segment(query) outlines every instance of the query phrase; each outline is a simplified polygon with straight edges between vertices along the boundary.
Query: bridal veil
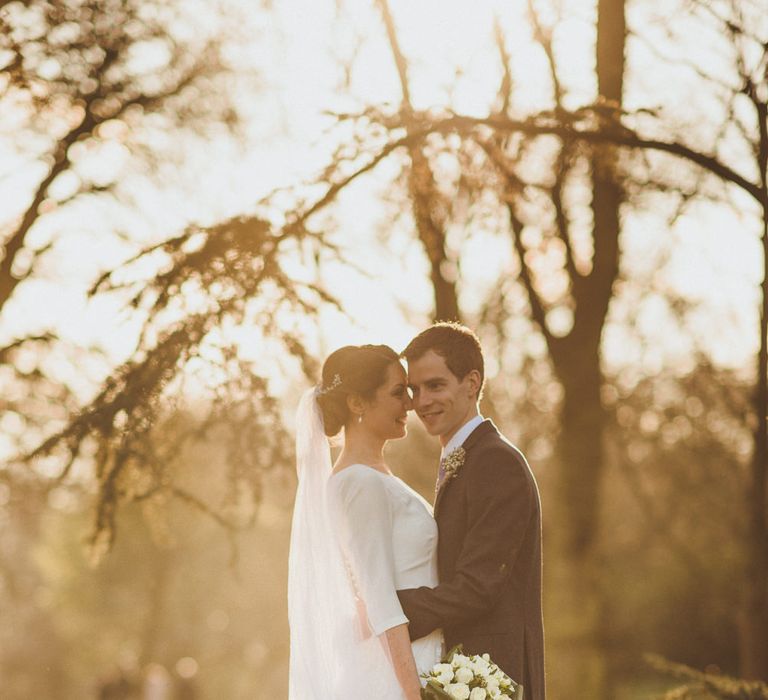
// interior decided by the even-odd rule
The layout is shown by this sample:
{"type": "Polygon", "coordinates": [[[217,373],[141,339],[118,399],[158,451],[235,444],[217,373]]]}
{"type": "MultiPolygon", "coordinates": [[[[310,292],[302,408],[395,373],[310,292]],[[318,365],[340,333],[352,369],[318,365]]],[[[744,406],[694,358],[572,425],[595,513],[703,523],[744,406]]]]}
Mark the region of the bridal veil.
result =
{"type": "Polygon", "coordinates": [[[346,569],[332,502],[328,497],[328,486],[332,468],[329,444],[324,432],[322,416],[316,397],[316,389],[304,393],[298,408],[296,427],[296,452],[298,484],[293,515],[289,555],[288,606],[290,635],[289,700],[358,700],[363,697],[373,700],[395,700],[403,696],[386,650],[385,640],[363,631],[358,612],[360,605],[346,569]]]}

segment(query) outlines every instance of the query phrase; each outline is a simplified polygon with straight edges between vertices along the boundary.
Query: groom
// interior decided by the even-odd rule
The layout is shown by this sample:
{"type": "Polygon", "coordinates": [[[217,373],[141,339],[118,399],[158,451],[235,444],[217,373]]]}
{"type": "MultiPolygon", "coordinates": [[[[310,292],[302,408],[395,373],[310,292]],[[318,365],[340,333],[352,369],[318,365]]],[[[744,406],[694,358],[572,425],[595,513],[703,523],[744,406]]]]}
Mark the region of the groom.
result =
{"type": "Polygon", "coordinates": [[[541,520],[538,487],[523,454],[501,435],[492,422],[479,415],[478,404],[484,384],[484,363],[480,343],[472,330],[454,323],[437,323],[414,338],[401,355],[408,361],[408,377],[414,408],[429,433],[439,437],[442,449],[434,512],[439,531],[438,552],[439,586],[397,591],[408,620],[411,639],[417,639],[438,628],[443,628],[446,650],[461,642],[466,654],[489,653],[492,660],[515,681],[524,684],[526,700],[545,700],[541,575],[542,571],[541,520]]]}

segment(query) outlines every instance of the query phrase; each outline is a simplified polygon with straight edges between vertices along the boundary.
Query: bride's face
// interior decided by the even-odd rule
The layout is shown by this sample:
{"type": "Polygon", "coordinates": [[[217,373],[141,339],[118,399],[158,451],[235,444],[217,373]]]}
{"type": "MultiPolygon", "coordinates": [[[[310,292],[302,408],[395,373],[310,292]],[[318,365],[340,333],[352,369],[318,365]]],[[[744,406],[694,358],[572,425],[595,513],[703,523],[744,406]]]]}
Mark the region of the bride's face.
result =
{"type": "Polygon", "coordinates": [[[388,368],[385,382],[378,388],[373,400],[366,406],[364,420],[366,428],[384,440],[401,438],[406,435],[406,423],[407,413],[412,407],[411,401],[407,388],[407,374],[400,363],[392,363],[388,368]]]}

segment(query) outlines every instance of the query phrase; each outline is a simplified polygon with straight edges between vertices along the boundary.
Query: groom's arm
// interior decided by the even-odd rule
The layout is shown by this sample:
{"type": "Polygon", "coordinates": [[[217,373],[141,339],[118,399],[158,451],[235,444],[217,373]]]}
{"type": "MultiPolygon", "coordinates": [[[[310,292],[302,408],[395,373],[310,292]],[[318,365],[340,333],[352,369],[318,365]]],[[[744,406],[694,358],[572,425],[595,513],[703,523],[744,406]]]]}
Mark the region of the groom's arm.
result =
{"type": "Polygon", "coordinates": [[[538,501],[533,486],[526,473],[527,469],[516,456],[503,449],[493,449],[477,455],[477,463],[461,477],[466,479],[468,525],[453,578],[442,582],[435,588],[424,587],[397,591],[404,612],[409,621],[409,632],[411,639],[417,639],[437,628],[457,625],[487,613],[495,606],[516,560],[538,501]]]}

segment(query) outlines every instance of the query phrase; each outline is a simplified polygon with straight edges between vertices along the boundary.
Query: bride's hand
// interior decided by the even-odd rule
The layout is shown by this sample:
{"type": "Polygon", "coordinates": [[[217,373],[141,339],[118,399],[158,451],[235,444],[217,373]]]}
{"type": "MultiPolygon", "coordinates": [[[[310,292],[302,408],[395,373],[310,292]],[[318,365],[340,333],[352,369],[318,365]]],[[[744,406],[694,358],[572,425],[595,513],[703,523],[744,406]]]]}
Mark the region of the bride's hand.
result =
{"type": "Polygon", "coordinates": [[[401,624],[386,630],[384,635],[387,646],[398,680],[404,692],[406,700],[421,700],[421,687],[411,645],[407,624],[401,624]]]}
{"type": "Polygon", "coordinates": [[[414,691],[414,693],[408,693],[406,696],[407,700],[421,700],[421,687],[419,683],[419,689],[418,691],[414,691]]]}

